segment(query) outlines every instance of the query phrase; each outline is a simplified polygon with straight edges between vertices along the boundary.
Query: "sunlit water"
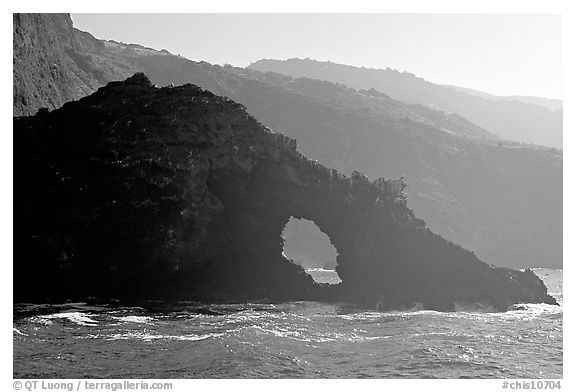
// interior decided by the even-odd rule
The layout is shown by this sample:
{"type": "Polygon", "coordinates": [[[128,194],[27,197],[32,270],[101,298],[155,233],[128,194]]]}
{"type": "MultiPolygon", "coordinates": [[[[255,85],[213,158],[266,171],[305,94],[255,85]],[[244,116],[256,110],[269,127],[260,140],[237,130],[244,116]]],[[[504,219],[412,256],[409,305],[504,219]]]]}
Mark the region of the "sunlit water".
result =
{"type": "MultiPolygon", "coordinates": [[[[64,304],[55,306],[22,304],[15,305],[13,328],[14,356],[14,378],[333,378],[337,377],[418,378],[562,378],[562,307],[539,304],[527,305],[524,309],[502,313],[413,311],[384,313],[354,309],[348,305],[311,302],[291,302],[279,304],[261,304],[253,303],[228,305],[185,303],[173,305],[147,303],[145,307],[125,307],[110,305],[64,304]]],[[[551,294],[562,303],[562,270],[539,269],[535,271],[545,282],[551,294]]]]}
{"type": "Polygon", "coordinates": [[[339,275],[333,270],[328,270],[320,268],[310,268],[305,270],[316,282],[320,283],[337,284],[341,282],[339,275]]]}

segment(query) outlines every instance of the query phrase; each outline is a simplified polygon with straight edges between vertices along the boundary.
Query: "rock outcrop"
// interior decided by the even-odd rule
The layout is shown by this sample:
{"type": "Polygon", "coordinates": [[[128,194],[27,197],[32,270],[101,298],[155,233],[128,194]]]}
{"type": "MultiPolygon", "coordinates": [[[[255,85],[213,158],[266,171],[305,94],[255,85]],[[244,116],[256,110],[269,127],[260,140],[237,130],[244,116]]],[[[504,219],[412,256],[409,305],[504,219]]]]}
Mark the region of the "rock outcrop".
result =
{"type": "Polygon", "coordinates": [[[46,13],[42,14],[13,14],[13,115],[17,116],[34,114],[41,108],[53,109],[61,107],[66,102],[78,99],[92,93],[99,87],[112,80],[122,79],[137,70],[122,58],[111,54],[102,41],[97,40],[89,34],[75,29],[68,14],[46,13]]]}
{"type": "MultiPolygon", "coordinates": [[[[348,175],[358,169],[370,178],[407,176],[409,205],[417,215],[425,220],[432,231],[475,252],[481,259],[496,265],[520,268],[531,267],[562,268],[562,151],[493,140],[493,135],[463,118],[416,105],[409,105],[393,99],[365,85],[358,91],[340,84],[226,66],[222,67],[195,61],[138,45],[99,40],[87,33],[74,29],[69,15],[41,14],[14,16],[14,115],[33,114],[40,108],[56,109],[65,102],[88,94],[112,80],[123,80],[137,71],[144,71],[156,85],[162,86],[191,83],[245,105],[250,114],[267,126],[297,140],[304,155],[348,175]],[[51,63],[64,64],[58,77],[51,77],[46,66],[51,63]],[[71,89],[82,94],[63,94],[71,89]],[[33,46],[27,43],[37,36],[33,46]]],[[[354,86],[351,80],[341,80],[354,86]]],[[[525,111],[515,116],[528,115],[525,111]]]]}
{"type": "Polygon", "coordinates": [[[468,251],[430,232],[398,196],[397,184],[383,179],[372,181],[358,172],[348,177],[304,157],[297,151],[295,140],[269,130],[248,114],[243,106],[192,85],[157,88],[141,73],[121,82],[113,82],[80,101],[67,103],[60,109],[14,120],[14,182],[15,186],[14,273],[15,300],[86,297],[202,299],[232,301],[267,298],[272,299],[346,300],[386,309],[411,305],[418,302],[431,309],[452,310],[456,302],[483,302],[502,310],[517,302],[555,302],[542,283],[532,272],[490,267],[468,251]],[[282,229],[291,216],[313,220],[339,250],[337,271],[343,283],[333,286],[318,285],[299,267],[282,257],[282,229]]]}

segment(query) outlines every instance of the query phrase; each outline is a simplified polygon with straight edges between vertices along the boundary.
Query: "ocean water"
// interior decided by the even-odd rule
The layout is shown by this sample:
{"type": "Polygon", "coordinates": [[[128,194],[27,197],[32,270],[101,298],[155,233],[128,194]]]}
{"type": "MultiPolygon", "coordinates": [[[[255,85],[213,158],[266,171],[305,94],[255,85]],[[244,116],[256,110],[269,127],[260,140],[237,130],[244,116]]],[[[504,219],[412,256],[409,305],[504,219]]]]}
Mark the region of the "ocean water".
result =
{"type": "Polygon", "coordinates": [[[310,268],[305,270],[309,275],[313,277],[314,281],[320,283],[337,284],[341,282],[339,275],[333,270],[328,270],[321,268],[310,268]]]}
{"type": "MultiPolygon", "coordinates": [[[[176,304],[148,303],[140,307],[71,303],[55,305],[33,304],[15,304],[13,327],[14,378],[368,378],[561,378],[563,374],[562,350],[563,307],[532,303],[504,313],[469,311],[446,313],[419,310],[383,312],[355,309],[351,305],[310,302],[290,302],[278,304],[261,303],[219,304],[180,303],[176,304]]],[[[536,273],[543,279],[552,295],[562,304],[562,270],[536,269],[536,273]]],[[[315,271],[330,281],[330,272],[315,271]]]]}

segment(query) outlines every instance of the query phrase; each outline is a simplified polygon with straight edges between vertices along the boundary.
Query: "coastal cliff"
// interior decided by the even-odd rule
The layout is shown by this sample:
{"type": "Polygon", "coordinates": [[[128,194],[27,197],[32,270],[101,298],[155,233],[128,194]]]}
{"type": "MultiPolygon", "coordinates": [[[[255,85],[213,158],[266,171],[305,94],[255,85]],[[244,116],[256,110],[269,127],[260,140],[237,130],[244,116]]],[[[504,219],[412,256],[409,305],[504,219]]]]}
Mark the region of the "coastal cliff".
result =
{"type": "Polygon", "coordinates": [[[359,172],[347,177],[299,154],[295,140],[265,128],[239,104],[189,84],[177,87],[155,88],[144,74],[136,74],[122,82],[112,82],[92,95],[53,111],[42,110],[32,117],[14,118],[14,143],[15,225],[14,294],[16,300],[98,297],[126,299],[177,299],[235,301],[252,299],[349,301],[385,309],[423,304],[425,308],[451,311],[458,302],[483,303],[502,310],[517,302],[556,303],[533,272],[491,267],[470,252],[432,233],[407,207],[398,180],[370,180],[359,172]],[[290,217],[312,219],[338,249],[337,271],[343,283],[333,286],[321,285],[282,255],[281,231],[290,217]]]}
{"type": "MultiPolygon", "coordinates": [[[[89,95],[110,81],[123,80],[137,72],[144,72],[155,85],[164,86],[191,83],[220,96],[226,96],[241,104],[264,125],[297,140],[300,153],[348,176],[358,170],[373,180],[379,177],[398,178],[404,174],[408,185],[409,205],[433,232],[472,251],[481,259],[491,264],[515,268],[538,267],[562,268],[562,151],[501,140],[480,127],[456,115],[437,111],[421,105],[407,104],[393,99],[374,89],[358,90],[339,84],[252,70],[192,61],[183,57],[139,45],[98,39],[73,27],[72,19],[66,14],[14,14],[14,41],[13,110],[15,116],[35,114],[41,108],[55,109],[67,102],[89,95]]],[[[520,118],[529,114],[529,110],[514,116],[520,118]]]]}
{"type": "Polygon", "coordinates": [[[75,29],[69,14],[48,13],[40,14],[14,13],[13,18],[13,116],[33,115],[41,108],[55,109],[60,107],[66,102],[84,97],[110,81],[124,79],[137,70],[122,58],[111,55],[103,42],[96,39],[88,33],[75,29]]]}

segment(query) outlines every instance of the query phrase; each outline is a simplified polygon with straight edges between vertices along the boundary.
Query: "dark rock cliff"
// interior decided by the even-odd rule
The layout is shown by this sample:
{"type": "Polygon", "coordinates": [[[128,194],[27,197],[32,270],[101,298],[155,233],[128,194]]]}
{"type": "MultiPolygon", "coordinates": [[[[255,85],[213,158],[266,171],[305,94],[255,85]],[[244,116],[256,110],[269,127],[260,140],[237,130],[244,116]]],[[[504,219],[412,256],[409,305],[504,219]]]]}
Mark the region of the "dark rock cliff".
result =
{"type": "Polygon", "coordinates": [[[68,14],[46,13],[44,14],[13,14],[13,112],[14,116],[35,114],[39,108],[53,109],[60,107],[66,102],[84,97],[111,80],[123,79],[135,70],[123,59],[111,55],[103,43],[87,33],[75,29],[68,14]]]}
{"type": "Polygon", "coordinates": [[[522,268],[528,266],[562,268],[562,151],[508,142],[484,141],[456,136],[435,126],[398,116],[396,109],[388,110],[395,103],[374,93],[368,94],[330,83],[313,80],[294,79],[288,76],[199,63],[173,56],[146,56],[138,60],[141,68],[158,85],[194,83],[217,94],[230,97],[246,106],[249,112],[272,129],[278,130],[297,140],[302,154],[349,175],[357,169],[373,179],[379,177],[399,177],[406,173],[409,203],[419,217],[423,217],[433,231],[473,251],[482,259],[496,265],[522,268]]]}
{"type": "Polygon", "coordinates": [[[298,154],[294,140],[265,128],[238,104],[191,85],[156,89],[143,74],[137,74],[123,82],[114,82],[80,101],[68,103],[58,110],[14,119],[15,183],[14,276],[15,300],[87,297],[208,299],[212,300],[287,299],[347,300],[385,309],[421,302],[431,309],[452,310],[456,301],[481,302],[503,309],[516,302],[554,302],[539,279],[532,273],[492,267],[478,260],[472,253],[435,235],[406,206],[400,194],[401,183],[380,179],[372,182],[358,172],[348,178],[298,154]],[[281,231],[291,216],[313,220],[329,237],[338,250],[338,271],[343,283],[330,287],[316,284],[303,270],[283,257],[281,231]]]}
{"type": "Polygon", "coordinates": [[[85,91],[77,87],[82,84],[75,76],[69,73],[69,65],[62,54],[64,50],[55,26],[60,15],[52,14],[13,14],[13,60],[14,64],[13,85],[13,99],[14,115],[25,115],[35,113],[40,107],[55,108],[70,100],[77,99],[85,95],[85,91]]]}
{"type": "Polygon", "coordinates": [[[483,260],[496,265],[523,268],[528,266],[562,268],[562,151],[483,139],[492,137],[484,130],[460,117],[439,112],[421,106],[404,104],[372,89],[357,91],[342,85],[310,79],[295,79],[289,76],[197,62],[137,45],[98,40],[88,33],[73,29],[69,15],[36,14],[14,17],[15,114],[34,114],[39,107],[58,108],[71,97],[48,103],[70,84],[87,95],[110,80],[122,80],[137,71],[143,71],[158,85],[193,83],[218,95],[226,96],[246,106],[249,112],[267,126],[297,140],[303,154],[347,175],[358,169],[371,178],[407,176],[409,205],[419,217],[423,218],[434,232],[473,251],[483,260]],[[37,60],[53,57],[67,65],[64,79],[35,76],[43,62],[37,60]],[[41,26],[47,26],[41,37],[56,37],[52,40],[44,39],[37,45],[21,51],[18,35],[33,36],[41,26]],[[24,106],[15,91],[21,91],[31,104],[24,106]],[[23,26],[21,20],[31,21],[23,26]]]}

